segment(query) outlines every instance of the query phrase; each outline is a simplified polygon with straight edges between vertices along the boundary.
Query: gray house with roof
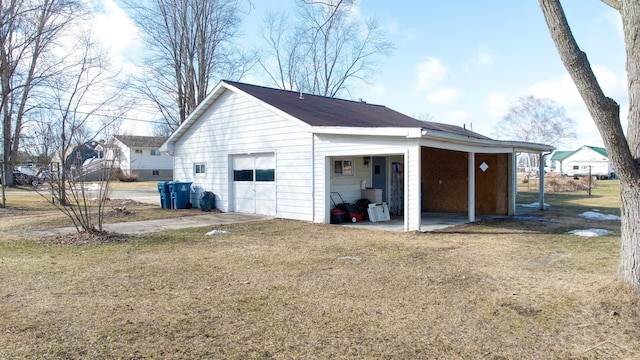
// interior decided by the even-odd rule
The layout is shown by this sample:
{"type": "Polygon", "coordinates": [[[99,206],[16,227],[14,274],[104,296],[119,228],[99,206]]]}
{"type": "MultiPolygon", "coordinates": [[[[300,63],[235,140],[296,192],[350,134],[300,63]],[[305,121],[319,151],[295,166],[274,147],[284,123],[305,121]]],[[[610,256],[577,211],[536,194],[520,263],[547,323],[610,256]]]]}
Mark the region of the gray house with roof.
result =
{"type": "Polygon", "coordinates": [[[104,157],[105,161],[109,162],[113,161],[113,166],[119,168],[122,174],[126,176],[132,176],[141,181],[145,181],[156,180],[161,181],[173,179],[173,158],[159,150],[166,138],[162,137],[148,136],[122,135],[113,135],[106,141],[104,157]]]}
{"type": "Polygon", "coordinates": [[[192,182],[192,203],[197,206],[198,194],[204,190],[214,192],[216,207],[223,211],[253,213],[328,224],[336,196],[347,202],[354,202],[361,198],[387,203],[390,213],[403,218],[405,231],[420,230],[423,213],[434,212],[465,213],[472,222],[478,214],[514,215],[516,190],[515,161],[517,153],[526,152],[546,155],[554,148],[548,145],[513,141],[498,141],[458,126],[416,120],[384,106],[313,95],[229,81],[221,81],[178,129],[166,141],[160,149],[173,157],[174,179],[192,182]]]}

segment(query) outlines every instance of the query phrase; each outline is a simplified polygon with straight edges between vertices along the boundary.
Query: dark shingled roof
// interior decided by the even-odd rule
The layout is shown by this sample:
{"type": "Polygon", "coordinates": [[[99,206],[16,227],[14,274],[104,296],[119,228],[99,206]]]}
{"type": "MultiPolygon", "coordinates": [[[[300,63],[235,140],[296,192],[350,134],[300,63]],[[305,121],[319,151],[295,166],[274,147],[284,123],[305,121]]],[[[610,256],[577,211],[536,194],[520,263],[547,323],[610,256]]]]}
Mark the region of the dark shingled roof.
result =
{"type": "Polygon", "coordinates": [[[339,99],[308,94],[296,92],[241,83],[224,80],[224,82],[288,114],[312,126],[377,128],[382,127],[391,127],[422,128],[434,131],[440,131],[463,136],[480,139],[490,139],[482,135],[458,126],[426,121],[421,121],[408,116],[381,105],[369,104],[364,102],[339,99]]]}
{"type": "Polygon", "coordinates": [[[114,137],[124,144],[131,148],[159,148],[163,144],[166,139],[165,137],[143,136],[121,135],[114,135],[114,137]]]}

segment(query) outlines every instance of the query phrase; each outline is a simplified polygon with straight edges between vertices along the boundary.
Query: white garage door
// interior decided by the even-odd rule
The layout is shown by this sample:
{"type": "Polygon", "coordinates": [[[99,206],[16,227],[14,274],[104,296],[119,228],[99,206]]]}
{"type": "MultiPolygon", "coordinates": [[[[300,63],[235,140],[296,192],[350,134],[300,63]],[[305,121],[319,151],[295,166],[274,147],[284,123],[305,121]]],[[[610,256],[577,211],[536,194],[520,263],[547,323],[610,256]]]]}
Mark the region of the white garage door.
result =
{"type": "Polygon", "coordinates": [[[275,156],[272,152],[262,154],[240,155],[233,156],[233,167],[234,209],[236,212],[260,214],[274,216],[276,215],[276,196],[275,173],[275,156]]]}

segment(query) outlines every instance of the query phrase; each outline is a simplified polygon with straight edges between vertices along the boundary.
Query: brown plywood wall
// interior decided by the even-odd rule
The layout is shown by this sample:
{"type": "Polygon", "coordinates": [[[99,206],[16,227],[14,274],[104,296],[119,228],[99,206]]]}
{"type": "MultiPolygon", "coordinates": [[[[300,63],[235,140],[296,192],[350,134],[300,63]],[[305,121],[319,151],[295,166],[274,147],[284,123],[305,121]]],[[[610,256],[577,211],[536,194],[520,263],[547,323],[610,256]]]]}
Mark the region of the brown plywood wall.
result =
{"type": "Polygon", "coordinates": [[[508,211],[508,154],[476,154],[475,162],[476,198],[476,205],[475,212],[479,215],[485,214],[492,215],[506,215],[508,211]],[[487,166],[485,172],[480,168],[484,162],[487,166]]]}
{"type": "Polygon", "coordinates": [[[468,181],[467,177],[468,157],[468,153],[426,147],[422,147],[422,165],[421,169],[422,175],[422,188],[423,194],[422,199],[423,211],[434,212],[466,212],[468,206],[467,195],[468,181]]]}
{"type": "MultiPolygon", "coordinates": [[[[429,212],[467,212],[468,206],[468,153],[426,147],[422,147],[422,157],[421,178],[422,184],[422,210],[429,212]]],[[[476,166],[475,176],[476,180],[476,214],[508,214],[508,154],[476,154],[475,162],[476,166]],[[479,166],[484,162],[488,166],[486,171],[482,171],[479,166]]]]}

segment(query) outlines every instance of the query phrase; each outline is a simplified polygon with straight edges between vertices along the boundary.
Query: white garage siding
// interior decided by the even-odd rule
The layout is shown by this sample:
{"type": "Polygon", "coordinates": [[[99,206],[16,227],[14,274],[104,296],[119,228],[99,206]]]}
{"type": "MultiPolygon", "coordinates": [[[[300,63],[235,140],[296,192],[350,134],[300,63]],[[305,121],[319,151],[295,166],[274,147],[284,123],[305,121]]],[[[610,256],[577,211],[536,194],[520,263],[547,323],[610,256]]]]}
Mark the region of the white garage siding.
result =
{"type": "Polygon", "coordinates": [[[353,196],[349,194],[359,192],[360,181],[364,173],[358,169],[362,167],[361,161],[363,156],[379,156],[402,155],[405,169],[404,185],[405,197],[404,201],[405,207],[405,230],[420,230],[420,145],[418,139],[412,140],[402,137],[390,137],[324,134],[316,134],[314,141],[315,151],[315,175],[314,179],[316,190],[315,197],[314,222],[329,223],[329,212],[332,206],[329,196],[329,192],[338,189],[345,194],[345,201],[354,201],[353,196]],[[332,178],[332,168],[331,159],[349,158],[353,157],[356,168],[355,176],[350,179],[340,179],[332,178]],[[334,188],[330,187],[332,180],[334,188]]]}
{"type": "Polygon", "coordinates": [[[192,181],[204,191],[212,191],[216,196],[216,207],[223,211],[232,211],[233,180],[232,161],[234,155],[262,153],[274,153],[276,163],[275,182],[276,190],[276,217],[312,221],[312,158],[312,136],[301,123],[281,116],[256,100],[226,90],[176,142],[174,156],[174,179],[182,181],[192,181]],[[194,174],[194,163],[201,163],[206,165],[206,174],[194,174]]]}

